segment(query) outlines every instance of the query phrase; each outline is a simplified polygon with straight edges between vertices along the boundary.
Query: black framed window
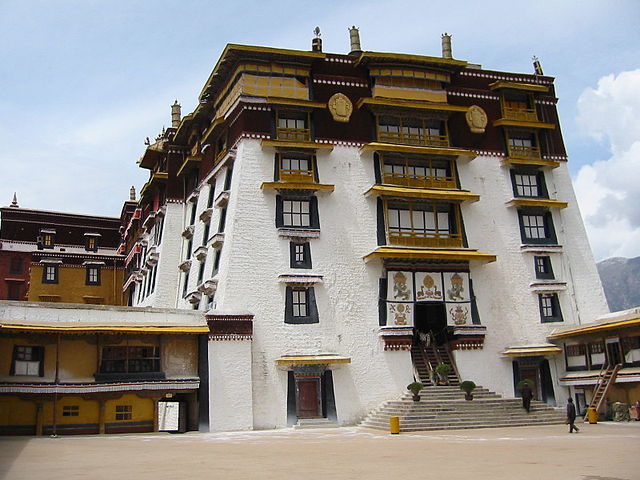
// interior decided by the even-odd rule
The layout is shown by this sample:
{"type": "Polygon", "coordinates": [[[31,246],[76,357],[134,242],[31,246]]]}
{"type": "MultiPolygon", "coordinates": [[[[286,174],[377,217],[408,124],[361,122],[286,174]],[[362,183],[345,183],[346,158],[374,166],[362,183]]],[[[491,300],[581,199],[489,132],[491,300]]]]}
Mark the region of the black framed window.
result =
{"type": "Polygon", "coordinates": [[[514,196],[517,197],[540,198],[548,198],[544,174],[542,171],[517,169],[511,171],[511,176],[514,196]]]}
{"type": "Polygon", "coordinates": [[[299,287],[287,286],[286,291],[285,318],[285,323],[298,324],[318,323],[319,321],[314,289],[313,287],[299,287]]]}
{"type": "Polygon", "coordinates": [[[191,206],[190,217],[190,221],[189,225],[194,225],[195,223],[196,214],[197,208],[197,197],[193,199],[191,206]]]}
{"type": "Polygon", "coordinates": [[[52,249],[55,245],[55,234],[50,232],[41,232],[39,239],[38,238],[40,244],[42,245],[42,248],[48,249],[52,249]]]}
{"type": "Polygon", "coordinates": [[[182,295],[184,298],[187,294],[189,281],[189,272],[186,272],[184,276],[183,286],[182,291],[182,295]]]}
{"type": "Polygon", "coordinates": [[[96,236],[91,235],[85,237],[85,250],[90,251],[94,251],[94,252],[98,250],[98,237],[96,236]]]}
{"type": "Polygon", "coordinates": [[[211,208],[213,206],[215,195],[215,191],[216,183],[214,178],[210,183],[209,190],[207,204],[207,208],[211,208]]]}
{"type": "Polygon", "coordinates": [[[30,346],[14,345],[13,352],[12,361],[9,374],[15,376],[21,375],[28,376],[44,376],[44,346],[30,346]]]}
{"type": "Polygon", "coordinates": [[[518,211],[521,234],[521,239],[524,244],[556,244],[557,242],[551,212],[539,210],[522,210],[518,211]]]}
{"type": "Polygon", "coordinates": [[[100,285],[101,281],[101,270],[99,266],[94,265],[90,265],[86,267],[86,285],[100,285]]]}
{"type": "Polygon", "coordinates": [[[212,276],[214,276],[218,273],[219,269],[220,262],[221,256],[221,249],[217,248],[219,249],[215,249],[215,252],[213,265],[212,276]]]}
{"type": "Polygon", "coordinates": [[[551,260],[549,256],[534,256],[534,262],[536,278],[539,279],[554,279],[554,275],[552,267],[551,260]]]}
{"type": "Polygon", "coordinates": [[[102,352],[100,368],[100,373],[129,373],[160,372],[160,348],[155,346],[107,346],[102,348],[102,352]]]}
{"type": "Polygon", "coordinates": [[[227,209],[223,207],[220,211],[220,215],[218,227],[218,233],[223,233],[225,230],[226,219],[227,209]]]}
{"type": "Polygon", "coordinates": [[[295,228],[302,228],[319,229],[319,221],[317,203],[317,197],[283,197],[279,195],[276,198],[276,227],[295,228]]]}
{"type": "Polygon", "coordinates": [[[127,420],[131,420],[132,418],[132,406],[130,405],[116,405],[115,414],[115,420],[118,421],[127,420]]]}
{"type": "Polygon", "coordinates": [[[62,416],[64,417],[75,416],[79,416],[79,406],[77,405],[64,405],[62,409],[62,416]]]}
{"type": "Polygon", "coordinates": [[[206,222],[204,226],[202,241],[201,245],[206,245],[209,237],[210,229],[210,222],[206,222]]]}
{"type": "Polygon", "coordinates": [[[59,270],[58,265],[43,265],[43,274],[42,283],[53,284],[58,284],[59,270]]]}
{"type": "Polygon", "coordinates": [[[554,322],[559,322],[563,321],[558,295],[555,293],[545,293],[539,295],[539,304],[541,320],[543,323],[554,322]]]}
{"type": "Polygon", "coordinates": [[[312,263],[311,259],[310,246],[309,242],[300,243],[298,242],[290,242],[290,268],[299,268],[308,269],[312,268],[312,263]]]}
{"type": "Polygon", "coordinates": [[[276,154],[276,180],[279,180],[295,182],[312,183],[317,180],[316,164],[314,156],[305,153],[291,152],[286,152],[276,154]]]}
{"type": "Polygon", "coordinates": [[[228,191],[231,189],[231,185],[233,176],[233,169],[231,166],[227,168],[225,178],[224,187],[224,191],[228,191]]]}
{"type": "Polygon", "coordinates": [[[198,275],[198,284],[200,284],[203,282],[205,267],[205,262],[201,262],[199,266],[198,275]]]}

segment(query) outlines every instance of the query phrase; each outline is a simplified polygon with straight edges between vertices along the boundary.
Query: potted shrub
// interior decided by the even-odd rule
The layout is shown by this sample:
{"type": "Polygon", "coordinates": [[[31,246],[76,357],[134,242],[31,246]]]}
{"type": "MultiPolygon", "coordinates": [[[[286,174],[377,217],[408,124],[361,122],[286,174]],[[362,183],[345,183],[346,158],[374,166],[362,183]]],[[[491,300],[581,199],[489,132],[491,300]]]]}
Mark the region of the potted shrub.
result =
{"type": "Polygon", "coordinates": [[[412,398],[414,402],[416,402],[420,401],[420,394],[419,396],[420,391],[424,388],[424,384],[420,382],[416,382],[414,381],[407,386],[407,389],[412,392],[413,397],[412,398]]]}
{"type": "Polygon", "coordinates": [[[447,364],[441,363],[436,366],[435,370],[437,374],[439,379],[438,383],[441,385],[447,385],[448,383],[448,375],[451,371],[451,366],[447,364]]]}
{"type": "Polygon", "coordinates": [[[460,389],[465,392],[465,400],[469,400],[467,401],[473,400],[473,396],[472,391],[476,388],[476,384],[472,381],[467,380],[460,383],[460,389]]]}

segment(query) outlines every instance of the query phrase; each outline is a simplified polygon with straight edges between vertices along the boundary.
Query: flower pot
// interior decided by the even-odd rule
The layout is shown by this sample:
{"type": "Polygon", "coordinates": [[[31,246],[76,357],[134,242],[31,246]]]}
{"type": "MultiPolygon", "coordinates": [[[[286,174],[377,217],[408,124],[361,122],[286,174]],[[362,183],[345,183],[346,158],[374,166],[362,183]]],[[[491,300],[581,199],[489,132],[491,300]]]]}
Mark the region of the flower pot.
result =
{"type": "Polygon", "coordinates": [[[465,400],[469,401],[473,400],[473,394],[471,393],[465,393],[465,400]]]}
{"type": "Polygon", "coordinates": [[[412,398],[414,402],[419,402],[421,398],[422,397],[418,394],[414,394],[413,393],[412,398]]]}

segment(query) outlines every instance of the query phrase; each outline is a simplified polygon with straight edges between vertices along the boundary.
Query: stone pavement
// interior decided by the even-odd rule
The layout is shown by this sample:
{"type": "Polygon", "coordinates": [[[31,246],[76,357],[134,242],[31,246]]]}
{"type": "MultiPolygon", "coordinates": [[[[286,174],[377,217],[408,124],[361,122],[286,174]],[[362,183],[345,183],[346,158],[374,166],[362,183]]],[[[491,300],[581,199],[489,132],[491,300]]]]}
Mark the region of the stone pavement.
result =
{"type": "Polygon", "coordinates": [[[15,437],[0,437],[0,478],[9,480],[38,479],[155,479],[181,476],[190,479],[303,479],[412,479],[481,480],[485,479],[552,480],[640,480],[640,423],[618,423],[579,424],[580,434],[568,434],[565,425],[501,428],[395,434],[355,427],[303,430],[292,429],[230,433],[142,434],[100,436],[71,436],[55,438],[15,437]]]}

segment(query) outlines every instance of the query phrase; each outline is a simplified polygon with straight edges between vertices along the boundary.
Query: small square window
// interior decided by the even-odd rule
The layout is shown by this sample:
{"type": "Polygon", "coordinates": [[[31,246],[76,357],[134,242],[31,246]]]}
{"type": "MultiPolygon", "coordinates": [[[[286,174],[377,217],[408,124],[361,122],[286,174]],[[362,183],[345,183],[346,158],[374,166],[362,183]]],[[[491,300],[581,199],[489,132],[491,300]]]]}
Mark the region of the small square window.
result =
{"type": "Polygon", "coordinates": [[[290,268],[297,268],[308,269],[312,268],[311,256],[310,251],[310,244],[307,242],[303,243],[291,242],[290,245],[290,268]]]}
{"type": "Polygon", "coordinates": [[[64,417],[68,417],[72,416],[75,417],[79,416],[79,406],[75,405],[72,405],[68,406],[63,406],[62,416],[64,417]]]}
{"type": "Polygon", "coordinates": [[[115,420],[131,420],[132,418],[132,406],[130,405],[116,405],[115,416],[115,420]]]}
{"type": "Polygon", "coordinates": [[[41,243],[43,248],[47,248],[52,249],[55,245],[55,235],[52,233],[42,233],[41,236],[41,243]]]}
{"type": "Polygon", "coordinates": [[[554,279],[554,275],[550,258],[549,256],[534,256],[535,273],[537,279],[554,279]]]}
{"type": "Polygon", "coordinates": [[[558,296],[556,293],[539,294],[539,304],[541,320],[543,323],[552,322],[559,322],[563,321],[558,296]]]}
{"type": "Polygon", "coordinates": [[[23,272],[23,259],[19,257],[13,257],[10,261],[10,274],[22,274],[23,272]]]}
{"type": "Polygon", "coordinates": [[[44,347],[38,346],[27,346],[15,345],[14,348],[10,375],[43,376],[44,347]]]}
{"type": "Polygon", "coordinates": [[[43,270],[43,274],[42,283],[51,284],[58,284],[58,265],[44,265],[43,270]]]}
{"type": "Polygon", "coordinates": [[[551,214],[549,211],[522,210],[518,212],[519,218],[522,242],[525,244],[554,244],[557,242],[551,214]]]}
{"type": "Polygon", "coordinates": [[[314,289],[313,287],[298,287],[288,286],[286,290],[285,323],[299,324],[318,323],[319,321],[314,289]]]}
{"type": "Polygon", "coordinates": [[[91,265],[86,267],[86,285],[92,285],[96,286],[101,284],[100,276],[100,267],[95,265],[91,266],[91,265]]]}
{"type": "Polygon", "coordinates": [[[88,251],[94,251],[94,252],[98,250],[98,237],[94,235],[87,235],[85,238],[85,249],[88,251]]]}
{"type": "Polygon", "coordinates": [[[276,199],[276,227],[281,228],[308,229],[319,229],[319,223],[317,201],[317,197],[282,197],[278,195],[276,199]]]}

